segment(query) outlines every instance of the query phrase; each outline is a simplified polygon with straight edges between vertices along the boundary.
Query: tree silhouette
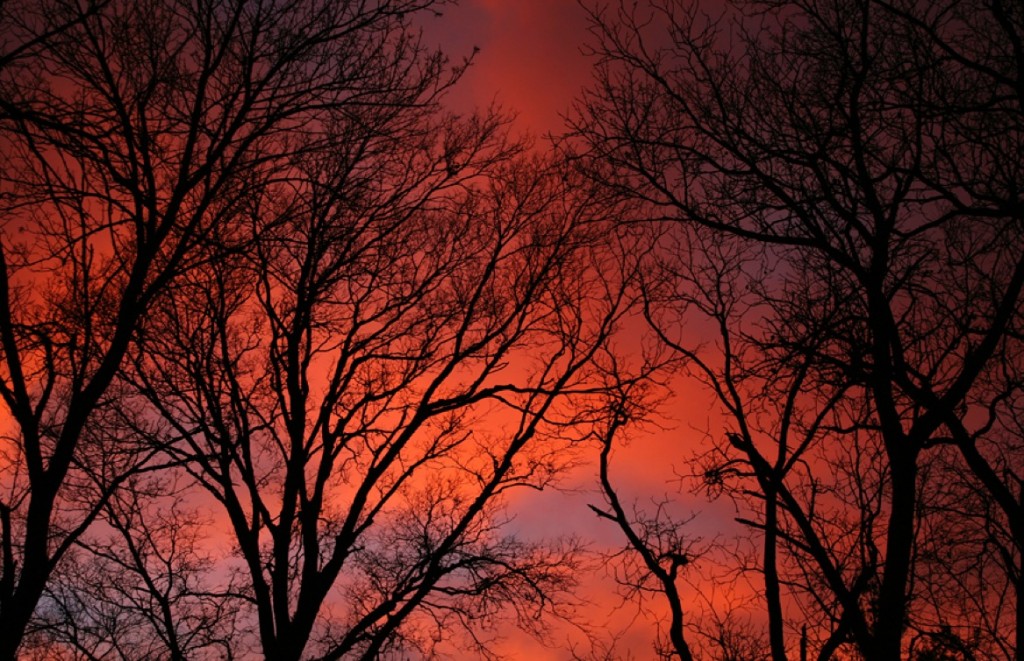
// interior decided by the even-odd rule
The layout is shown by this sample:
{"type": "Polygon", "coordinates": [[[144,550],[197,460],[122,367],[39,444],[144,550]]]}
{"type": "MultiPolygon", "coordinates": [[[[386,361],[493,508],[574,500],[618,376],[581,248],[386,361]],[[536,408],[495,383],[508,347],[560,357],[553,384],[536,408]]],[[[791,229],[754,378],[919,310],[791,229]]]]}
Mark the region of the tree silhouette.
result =
{"type": "Polygon", "coordinates": [[[615,289],[596,293],[599,238],[587,208],[566,206],[573,196],[560,175],[505,141],[496,120],[433,120],[411,106],[395,117],[398,127],[373,133],[359,145],[344,131],[324,152],[302,154],[285,180],[272,181],[251,212],[255,238],[250,250],[194,271],[178,293],[157,305],[140,332],[141,349],[128,377],[164,425],[148,438],[173,463],[180,463],[224,510],[244,571],[266,658],[298,658],[306,648],[318,658],[373,657],[411,647],[429,655],[434,644],[512,607],[526,627],[572,581],[572,547],[542,548],[500,533],[501,501],[511,488],[548,484],[572,457],[571,438],[584,436],[588,418],[574,412],[573,392],[584,392],[591,364],[622,311],[615,289]],[[431,620],[427,637],[414,630],[431,620]]]}
{"type": "Polygon", "coordinates": [[[30,654],[126,658],[189,658],[259,652],[272,659],[429,655],[452,638],[489,657],[489,628],[510,613],[524,629],[540,631],[574,580],[579,545],[569,538],[548,544],[522,539],[506,528],[506,494],[514,488],[547,486],[572,462],[596,419],[582,403],[601,387],[591,376],[627,303],[622,283],[608,276],[600,200],[579,197],[574,179],[506,135],[505,120],[493,114],[461,118],[441,112],[439,100],[464,69],[424,46],[411,16],[440,4],[427,0],[356,2],[104,2],[86,8],[56,0],[3,16],[17,42],[3,62],[4,210],[0,272],[1,392],[14,424],[5,431],[0,657],[30,654]],[[228,541],[201,528],[217,519],[228,541]]]}
{"type": "Polygon", "coordinates": [[[603,500],[591,509],[624,536],[617,577],[627,594],[663,596],[667,614],[655,646],[665,658],[1024,658],[1024,477],[1020,454],[1024,425],[1022,168],[1024,8],[1001,0],[763,0],[704,11],[695,2],[660,0],[591,9],[597,76],[554,157],[510,136],[509,121],[496,111],[458,116],[441,103],[466,68],[426,45],[416,25],[446,0],[9,0],[0,3],[0,468],[0,658],[428,658],[452,650],[493,659],[503,620],[540,635],[563,614],[581,564],[582,545],[572,537],[538,541],[511,521],[515,490],[547,488],[594,447],[603,500]],[[615,481],[616,444],[636,421],[654,414],[667,368],[704,385],[725,419],[688,458],[695,487],[734,506],[743,537],[734,545],[700,542],[665,499],[646,509],[615,481]],[[718,604],[711,566],[756,583],[752,619],[718,604]],[[613,341],[632,309],[653,336],[633,358],[613,341]]]}
{"type": "Polygon", "coordinates": [[[210,538],[212,525],[190,501],[187,483],[177,484],[165,474],[131,479],[108,500],[94,527],[79,539],[77,545],[57,567],[30,627],[21,653],[28,657],[52,658],[62,652],[74,658],[161,659],[233,658],[243,647],[239,614],[232,607],[230,579],[219,576],[210,538]]]}
{"type": "MultiPolygon", "coordinates": [[[[746,319],[729,319],[720,305],[704,311],[720,321],[724,368],[710,370],[656,306],[648,313],[658,331],[705,375],[735,421],[715,470],[753,482],[765,544],[778,533],[813,569],[793,590],[811,595],[826,635],[819,647],[825,657],[849,639],[867,659],[898,659],[907,649],[906,631],[920,627],[921,545],[942,547],[941,539],[926,538],[922,512],[939,494],[932,455],[948,444],[961,454],[952,475],[970,473],[1009,529],[1021,522],[1009,419],[1019,392],[1020,303],[1024,261],[1021,257],[1020,78],[1022,15],[1017,5],[955,1],[933,3],[858,1],[738,4],[714,19],[686,2],[652,2],[649,7],[593,12],[599,77],[579,107],[577,157],[598,183],[647,205],[646,219],[669,224],[688,237],[697,227],[756,252],[763,286],[750,288],[765,319],[757,329],[746,319]],[[801,482],[817,500],[798,505],[782,471],[797,438],[786,443],[777,432],[767,456],[747,434],[735,386],[750,368],[763,381],[779,368],[793,377],[791,394],[762,390],[762,402],[775,403],[775,425],[787,425],[781,403],[789,400],[826,424],[806,439],[826,449],[801,482]],[[724,344],[731,335],[762,354],[760,363],[737,344],[724,344]],[[853,537],[837,536],[843,525],[852,525],[853,537]]],[[[787,649],[777,614],[771,627],[772,655],[782,659],[787,649]]],[[[766,600],[774,602],[773,570],[765,545],[766,600]]],[[[983,604],[988,586],[973,582],[963,586],[983,604]]],[[[667,303],[692,307],[694,293],[667,303]]],[[[711,288],[737,301],[747,295],[711,288]]],[[[1019,558],[1023,549],[1017,536],[1011,556],[1019,558]]]]}
{"type": "MultiPolygon", "coordinates": [[[[110,406],[128,394],[116,378],[127,357],[138,363],[139,330],[160,300],[189,290],[187,274],[252,248],[252,217],[271,182],[283,187],[297,161],[350,130],[347,148],[357,150],[405,109],[413,122],[457,76],[439,53],[428,51],[409,27],[410,16],[435,4],[427,0],[271,3],[246,1],[81,3],[48,0],[35,3],[4,3],[2,68],[3,212],[0,247],[0,389],[10,422],[4,424],[3,498],[0,504],[0,658],[14,658],[51,573],[134,474],[159,468],[154,447],[140,442],[152,421],[110,406]]],[[[386,181],[381,186],[403,186],[411,182],[386,181]]]]}

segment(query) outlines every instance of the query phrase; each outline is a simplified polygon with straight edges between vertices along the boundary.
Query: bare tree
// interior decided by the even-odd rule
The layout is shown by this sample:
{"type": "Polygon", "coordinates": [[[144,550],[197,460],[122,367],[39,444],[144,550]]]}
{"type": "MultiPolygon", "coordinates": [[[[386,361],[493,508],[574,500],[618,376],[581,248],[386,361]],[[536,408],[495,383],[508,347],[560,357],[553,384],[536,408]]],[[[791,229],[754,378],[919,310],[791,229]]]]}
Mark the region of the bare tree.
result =
{"type": "Polygon", "coordinates": [[[0,392],[12,426],[3,430],[3,495],[0,501],[0,659],[14,659],[50,575],[123,483],[152,459],[152,449],[137,447],[127,454],[103,427],[100,411],[119,395],[111,386],[155,300],[176,290],[178,276],[235,248],[248,234],[243,213],[271,172],[329,132],[331,118],[345,113],[366,117],[370,107],[389,117],[400,107],[427,104],[452,81],[441,54],[428,52],[409,28],[409,16],[437,3],[426,0],[273,3],[244,0],[81,3],[45,0],[28,7],[7,1],[2,8],[5,53],[0,72],[3,106],[0,133],[5,157],[0,238],[0,392]],[[98,466],[110,471],[92,501],[64,507],[82,492],[74,483],[92,483],[98,466]]]}
{"type": "Polygon", "coordinates": [[[631,421],[642,419],[650,415],[650,396],[643,391],[650,389],[653,364],[649,363],[640,374],[625,378],[624,368],[613,360],[607,373],[614,385],[606,391],[609,397],[603,426],[596,434],[601,444],[598,469],[598,477],[605,502],[605,507],[589,506],[599,517],[615,523],[626,537],[626,551],[612,556],[618,567],[617,582],[625,589],[625,598],[642,599],[647,592],[663,595],[668,605],[668,621],[655,644],[659,658],[678,658],[689,661],[695,658],[686,631],[685,596],[680,588],[681,572],[694,561],[695,549],[699,541],[692,538],[685,532],[688,520],[676,521],[658,505],[651,514],[639,506],[627,507],[613,483],[611,475],[611,460],[614,441],[631,421]]]}
{"type": "MultiPolygon", "coordinates": [[[[599,67],[596,87],[582,100],[575,132],[585,146],[577,155],[595,178],[612,190],[650,205],[645,219],[701,228],[761,245],[774,287],[771,331],[758,339],[767,356],[782,355],[789,374],[807,370],[807,385],[834,384],[844,396],[832,405],[844,413],[824,459],[854,448],[841,492],[855,497],[836,512],[873,517],[862,542],[864,575],[830,575],[835,563],[811,544],[814,519],[794,538],[812,556],[814,571],[838,608],[836,624],[868,659],[897,659],[908,650],[905,634],[917,615],[915,565],[921,539],[922,494],[930,494],[923,469],[934,447],[948,443],[960,450],[963,470],[974,473],[1010,528],[1023,520],[1012,486],[1016,478],[1002,438],[988,433],[1008,416],[1002,403],[1015,399],[1020,381],[1005,375],[1017,370],[1024,261],[1021,257],[1020,78],[1022,15],[1018,5],[955,1],[925,4],[866,0],[851,2],[750,3],[728,8],[717,18],[704,15],[696,4],[668,1],[593,13],[599,67]]],[[[763,468],[740,428],[728,443],[746,455],[766,505],[784,497],[770,456],[763,468]]],[[[784,655],[777,626],[772,633],[773,655],[784,655]]],[[[817,464],[808,478],[814,488],[825,465],[817,464]]],[[[794,507],[786,515],[798,523],[794,507]]]]}
{"type": "MultiPolygon", "coordinates": [[[[849,597],[846,604],[856,604],[864,597],[876,567],[871,559],[878,555],[869,532],[878,513],[869,503],[881,493],[862,470],[871,467],[830,450],[829,442],[841,442],[840,423],[851,419],[840,407],[848,387],[845,381],[830,383],[815,377],[807,358],[767,346],[762,330],[770,329],[776,304],[762,263],[763,250],[699,229],[683,236],[676,232],[663,233],[645,266],[642,289],[645,316],[663,344],[682,361],[684,376],[704,384],[728,420],[725,432],[706,431],[706,444],[690,461],[695,487],[715,498],[728,494],[739,510],[737,520],[759,538],[758,553],[750,554],[749,545],[715,544],[699,558],[687,550],[698,542],[687,531],[689,519],[673,519],[664,507],[627,516],[607,472],[607,458],[614,441],[615,429],[606,434],[602,468],[602,487],[611,504],[633,550],[643,557],[662,560],[661,588],[676,613],[690,607],[689,628],[703,654],[713,656],[786,659],[785,628],[793,628],[791,611],[798,609],[804,621],[814,623],[811,633],[822,636],[822,659],[851,635],[841,604],[835,604],[835,593],[849,597]],[[753,627],[742,625],[742,613],[716,613],[712,607],[700,608],[715,590],[715,576],[683,580],[679,570],[695,562],[709,569],[716,566],[734,582],[753,572],[761,584],[758,609],[765,616],[767,637],[762,648],[753,627]],[[824,460],[833,465],[832,475],[819,471],[824,460]],[[822,573],[806,576],[806,567],[816,567],[822,573]],[[740,643],[744,652],[729,651],[740,643]]],[[[684,634],[681,617],[673,616],[680,639],[684,634]]],[[[677,657],[687,657],[675,644],[677,657]]]]}
{"type": "Polygon", "coordinates": [[[248,210],[254,240],[249,250],[194,271],[156,305],[140,332],[140,349],[127,376],[165,428],[147,436],[169,462],[182,464],[223,510],[246,578],[248,604],[266,658],[370,658],[416,652],[429,656],[462,630],[477,653],[489,657],[486,631],[499,615],[513,613],[523,628],[538,628],[542,615],[551,614],[574,579],[575,545],[570,539],[549,548],[504,532],[502,502],[513,487],[544,488],[574,459],[573,440],[585,437],[593,418],[572,403],[592,390],[591,366],[624,309],[622,285],[603,278],[601,235],[593,201],[574,198],[571,180],[508,139],[499,117],[456,119],[410,104],[388,117],[375,110],[332,118],[330,144],[301,154],[252,201],[248,210]]]}
{"type": "Polygon", "coordinates": [[[188,504],[188,492],[166,470],[154,476],[132,478],[107,501],[98,522],[83,536],[55,572],[30,627],[25,648],[30,656],[33,649],[52,657],[65,652],[70,658],[159,659],[231,658],[243,650],[244,639],[237,630],[239,615],[231,606],[230,573],[216,563],[211,549],[216,546],[209,532],[213,525],[195,505],[188,504]]]}

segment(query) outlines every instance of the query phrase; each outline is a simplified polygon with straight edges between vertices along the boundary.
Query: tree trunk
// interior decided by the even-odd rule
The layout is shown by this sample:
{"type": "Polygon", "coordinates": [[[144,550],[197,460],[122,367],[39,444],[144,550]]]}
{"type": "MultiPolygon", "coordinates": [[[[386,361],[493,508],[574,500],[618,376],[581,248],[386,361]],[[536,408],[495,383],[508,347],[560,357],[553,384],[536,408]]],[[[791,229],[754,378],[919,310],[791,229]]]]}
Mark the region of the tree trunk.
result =
{"type": "Polygon", "coordinates": [[[902,638],[906,622],[907,599],[906,590],[909,579],[915,527],[914,522],[917,495],[916,488],[917,467],[916,462],[916,452],[902,448],[890,449],[891,483],[892,492],[891,507],[887,529],[885,571],[878,597],[877,611],[871,650],[864,650],[868,658],[879,661],[899,661],[902,657],[902,638]]]}

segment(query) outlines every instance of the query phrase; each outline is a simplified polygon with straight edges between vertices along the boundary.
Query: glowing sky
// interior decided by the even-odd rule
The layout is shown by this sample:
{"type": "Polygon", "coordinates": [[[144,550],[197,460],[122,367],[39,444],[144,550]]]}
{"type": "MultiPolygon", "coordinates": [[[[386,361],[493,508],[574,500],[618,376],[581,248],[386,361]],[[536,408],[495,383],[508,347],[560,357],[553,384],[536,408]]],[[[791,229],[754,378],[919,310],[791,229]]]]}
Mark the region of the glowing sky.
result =
{"type": "Polygon", "coordinates": [[[477,49],[474,64],[454,92],[452,100],[460,108],[485,107],[495,101],[507,110],[518,113],[517,128],[537,136],[559,132],[563,126],[560,116],[567,109],[578,92],[589,80],[591,63],[580,50],[587,37],[587,13],[573,0],[461,0],[458,5],[445,8],[443,17],[427,26],[429,38],[440,42],[455,61],[477,49]]]}
{"type": "MultiPolygon", "coordinates": [[[[460,0],[458,5],[445,8],[443,16],[426,24],[427,38],[440,44],[454,62],[475,52],[473,65],[453,91],[448,102],[461,112],[496,104],[517,116],[514,129],[540,138],[564,132],[563,116],[591,78],[592,61],[582,50],[589,40],[587,12],[574,0],[460,0]]],[[[666,430],[635,434],[633,442],[617,450],[612,473],[625,499],[656,497],[673,490],[679,498],[677,469],[682,469],[683,445],[693,441],[695,426],[709,425],[707,401],[702,392],[688,399],[675,397],[667,408],[666,430]]],[[[593,549],[617,550],[623,543],[617,528],[593,515],[586,504],[604,502],[597,491],[596,460],[581,468],[563,484],[570,492],[519,493],[513,505],[516,528],[529,536],[552,537],[569,532],[589,540],[593,549]]],[[[631,653],[642,659],[651,654],[654,633],[651,621],[663,607],[657,600],[646,602],[644,615],[637,617],[636,605],[623,603],[608,572],[596,569],[581,578],[576,612],[599,637],[619,637],[615,653],[631,653]]],[[[559,661],[570,657],[569,646],[581,646],[580,632],[554,622],[548,648],[525,635],[506,630],[507,641],[496,650],[513,658],[529,658],[535,661],[559,661]]],[[[731,515],[681,497],[677,509],[680,517],[699,509],[704,513],[693,523],[698,534],[713,536],[721,520],[731,521],[731,515]]]]}

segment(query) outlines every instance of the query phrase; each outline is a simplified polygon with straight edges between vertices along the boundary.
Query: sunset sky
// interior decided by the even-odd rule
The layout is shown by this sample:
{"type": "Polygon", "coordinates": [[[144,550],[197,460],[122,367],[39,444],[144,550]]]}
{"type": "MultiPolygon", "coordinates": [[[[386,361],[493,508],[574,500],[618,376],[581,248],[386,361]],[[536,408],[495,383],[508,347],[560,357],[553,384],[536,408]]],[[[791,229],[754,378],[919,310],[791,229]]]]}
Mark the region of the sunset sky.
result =
{"type": "Polygon", "coordinates": [[[590,62],[580,50],[587,37],[587,18],[584,9],[574,0],[462,0],[458,5],[445,8],[443,17],[427,26],[428,37],[439,41],[454,60],[473,52],[474,47],[479,48],[474,64],[453,94],[453,102],[468,107],[486,107],[493,101],[518,115],[517,128],[539,136],[560,131],[563,125],[560,116],[569,106],[576,94],[589,80],[590,62]]]}
{"type": "MultiPolygon", "coordinates": [[[[517,117],[513,128],[541,140],[564,131],[564,118],[578,94],[590,83],[592,59],[583,53],[589,37],[587,13],[576,0],[461,0],[457,6],[445,8],[444,16],[426,25],[428,39],[438,40],[454,62],[478,48],[472,66],[449,100],[460,111],[497,104],[517,117]]],[[[706,394],[697,387],[677,380],[678,393],[664,404],[663,430],[653,426],[633,434],[628,445],[616,449],[611,472],[625,502],[651,503],[671,493],[676,515],[682,518],[697,514],[691,525],[694,535],[708,540],[732,526],[735,513],[723,502],[710,504],[682,489],[678,474],[687,470],[686,460],[712,423],[706,394]]],[[[596,453],[569,479],[566,492],[521,492],[515,496],[516,527],[528,536],[578,535],[593,544],[592,549],[619,550],[624,541],[614,524],[597,518],[586,505],[603,503],[598,489],[596,453]]],[[[577,615],[599,638],[599,644],[615,643],[615,654],[646,658],[652,653],[655,619],[662,617],[666,607],[657,596],[644,601],[641,614],[637,604],[623,602],[608,571],[598,569],[582,578],[577,615]]],[[[586,647],[579,632],[569,627],[552,632],[550,649],[525,634],[510,633],[500,651],[514,658],[554,661],[568,658],[568,646],[586,647]]]]}
{"type": "Polygon", "coordinates": [[[533,661],[664,659],[1024,659],[1024,366],[1024,167],[1024,4],[983,0],[812,0],[807,3],[722,0],[0,0],[0,576],[0,659],[503,659],[533,661]]]}

